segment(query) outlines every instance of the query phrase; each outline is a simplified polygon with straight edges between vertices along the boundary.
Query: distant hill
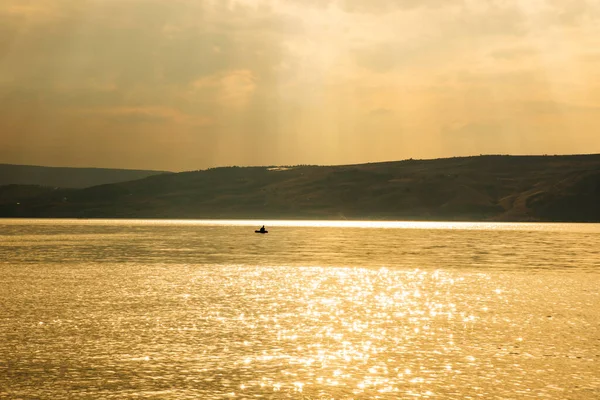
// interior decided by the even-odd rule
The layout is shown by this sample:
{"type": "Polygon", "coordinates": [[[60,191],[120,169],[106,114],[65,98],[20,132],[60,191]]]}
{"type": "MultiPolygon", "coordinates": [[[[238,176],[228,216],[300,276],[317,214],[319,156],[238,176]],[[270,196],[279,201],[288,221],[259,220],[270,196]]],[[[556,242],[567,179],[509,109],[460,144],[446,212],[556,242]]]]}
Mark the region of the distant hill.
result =
{"type": "Polygon", "coordinates": [[[167,171],[136,170],[95,168],[76,168],[54,167],[32,166],[22,165],[0,164],[0,185],[10,185],[14,184],[23,185],[34,185],[65,188],[82,188],[104,184],[135,180],[158,174],[164,173],[167,171]]]}
{"type": "Polygon", "coordinates": [[[340,166],[252,167],[229,167],[182,173],[157,175],[138,180],[79,189],[42,190],[17,186],[0,188],[0,217],[169,218],[278,218],[349,219],[510,221],[600,221],[600,155],[575,155],[571,156],[486,156],[404,161],[340,166]]]}

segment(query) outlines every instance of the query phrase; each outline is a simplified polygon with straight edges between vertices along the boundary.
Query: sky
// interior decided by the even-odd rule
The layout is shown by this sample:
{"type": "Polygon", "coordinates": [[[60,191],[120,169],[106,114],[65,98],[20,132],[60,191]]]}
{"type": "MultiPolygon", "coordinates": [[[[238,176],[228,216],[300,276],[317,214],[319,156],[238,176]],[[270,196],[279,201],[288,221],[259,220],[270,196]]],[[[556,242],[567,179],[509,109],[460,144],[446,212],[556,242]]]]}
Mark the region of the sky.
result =
{"type": "Polygon", "coordinates": [[[486,154],[555,154],[600,153],[600,0],[1,0],[0,5],[0,163],[58,166],[152,169],[179,171],[234,165],[342,164],[486,154]]]}

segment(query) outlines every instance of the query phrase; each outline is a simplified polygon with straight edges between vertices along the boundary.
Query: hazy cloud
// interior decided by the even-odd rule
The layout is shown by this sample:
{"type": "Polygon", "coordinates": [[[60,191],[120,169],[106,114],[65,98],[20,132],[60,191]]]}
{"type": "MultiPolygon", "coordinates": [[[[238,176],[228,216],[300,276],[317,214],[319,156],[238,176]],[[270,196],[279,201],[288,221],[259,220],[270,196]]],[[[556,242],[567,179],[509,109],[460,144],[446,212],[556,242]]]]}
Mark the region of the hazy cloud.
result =
{"type": "Polygon", "coordinates": [[[84,117],[99,117],[106,121],[124,123],[168,124],[173,123],[179,125],[202,126],[208,126],[212,124],[212,120],[210,118],[197,115],[189,115],[173,108],[156,106],[146,107],[141,106],[137,107],[96,108],[80,109],[73,109],[69,111],[84,117]]]}
{"type": "Polygon", "coordinates": [[[491,56],[499,60],[512,61],[528,57],[536,54],[535,50],[529,47],[516,46],[518,47],[498,49],[491,52],[491,56]]]}
{"type": "Polygon", "coordinates": [[[500,151],[558,152],[567,142],[571,152],[600,151],[600,139],[589,132],[600,124],[596,111],[600,103],[598,59],[592,50],[600,46],[599,2],[591,0],[490,1],[440,0],[86,0],[4,0],[0,5],[0,142],[2,162],[172,169],[193,169],[226,164],[342,163],[500,151]]]}

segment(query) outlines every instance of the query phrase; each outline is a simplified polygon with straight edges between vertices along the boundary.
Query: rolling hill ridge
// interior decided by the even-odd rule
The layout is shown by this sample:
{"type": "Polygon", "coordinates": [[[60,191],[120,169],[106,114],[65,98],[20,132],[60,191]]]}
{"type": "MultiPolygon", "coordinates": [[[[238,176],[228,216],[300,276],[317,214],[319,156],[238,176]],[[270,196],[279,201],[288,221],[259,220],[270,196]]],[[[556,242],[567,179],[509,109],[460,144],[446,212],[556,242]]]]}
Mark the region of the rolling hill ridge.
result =
{"type": "Polygon", "coordinates": [[[78,189],[61,189],[14,185],[0,187],[0,217],[112,218],[271,218],[425,220],[507,221],[600,221],[600,155],[546,156],[499,156],[491,155],[427,160],[416,160],[340,166],[248,167],[227,167],[198,171],[156,175],[137,180],[78,189]]]}
{"type": "Polygon", "coordinates": [[[169,172],[165,171],[140,170],[96,168],[51,167],[5,164],[0,164],[0,185],[36,185],[52,187],[71,188],[81,188],[99,185],[140,179],[145,177],[169,172]]]}

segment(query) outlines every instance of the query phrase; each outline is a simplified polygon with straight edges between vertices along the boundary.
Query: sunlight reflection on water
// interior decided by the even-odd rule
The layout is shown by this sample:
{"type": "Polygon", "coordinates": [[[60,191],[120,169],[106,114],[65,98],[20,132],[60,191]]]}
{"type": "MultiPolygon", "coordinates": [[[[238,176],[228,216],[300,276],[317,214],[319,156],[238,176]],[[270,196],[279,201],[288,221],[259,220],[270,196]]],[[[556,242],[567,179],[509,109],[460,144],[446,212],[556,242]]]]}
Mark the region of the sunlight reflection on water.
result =
{"type": "MultiPolygon", "coordinates": [[[[598,233],[600,229],[597,224],[567,223],[553,223],[487,222],[437,221],[387,221],[353,220],[257,220],[250,219],[246,220],[230,220],[224,219],[206,220],[180,220],[158,219],[135,220],[119,219],[65,219],[60,221],[61,225],[73,225],[126,226],[145,226],[149,225],[166,226],[246,226],[259,227],[263,225],[278,227],[304,227],[339,228],[402,229],[424,229],[428,230],[435,229],[483,230],[485,231],[494,230],[545,231],[569,231],[598,233]]],[[[49,219],[28,219],[27,225],[55,225],[57,220],[49,219]]],[[[22,225],[22,219],[4,219],[3,223],[9,225],[22,225]]]]}
{"type": "Polygon", "coordinates": [[[597,225],[534,231],[521,227],[505,229],[372,229],[366,238],[363,229],[313,226],[282,226],[266,236],[252,234],[247,225],[96,221],[80,223],[58,221],[28,224],[14,221],[4,224],[0,266],[0,398],[155,398],[159,399],[282,398],[390,399],[401,398],[507,398],[596,399],[600,393],[600,319],[598,285],[598,236],[589,234],[597,225]]]}

